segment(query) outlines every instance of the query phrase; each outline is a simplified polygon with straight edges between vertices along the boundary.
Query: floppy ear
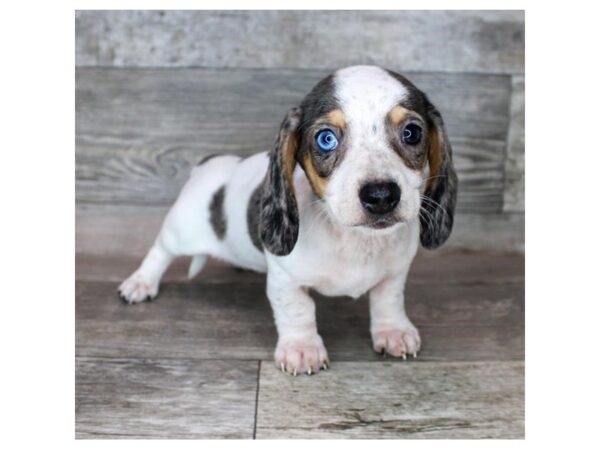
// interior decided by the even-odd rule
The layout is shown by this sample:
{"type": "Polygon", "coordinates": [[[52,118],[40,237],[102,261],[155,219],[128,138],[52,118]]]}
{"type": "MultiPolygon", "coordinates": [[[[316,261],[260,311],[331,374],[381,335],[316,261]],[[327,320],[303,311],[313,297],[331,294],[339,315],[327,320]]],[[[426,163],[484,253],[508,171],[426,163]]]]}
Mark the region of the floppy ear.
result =
{"type": "Polygon", "coordinates": [[[292,108],[288,112],[286,117],[282,123],[277,137],[276,144],[269,156],[269,165],[264,183],[261,201],[260,226],[260,237],[265,247],[269,252],[279,256],[288,255],[293,249],[298,238],[299,224],[298,209],[294,191],[293,174],[296,164],[296,154],[299,141],[298,130],[301,114],[300,108],[292,108]]]}
{"type": "Polygon", "coordinates": [[[452,151],[440,112],[428,101],[429,137],[428,159],[429,169],[429,174],[421,206],[420,222],[421,226],[420,235],[421,244],[426,248],[431,249],[437,248],[447,240],[452,230],[458,183],[458,179],[454,167],[452,159],[452,151]]]}

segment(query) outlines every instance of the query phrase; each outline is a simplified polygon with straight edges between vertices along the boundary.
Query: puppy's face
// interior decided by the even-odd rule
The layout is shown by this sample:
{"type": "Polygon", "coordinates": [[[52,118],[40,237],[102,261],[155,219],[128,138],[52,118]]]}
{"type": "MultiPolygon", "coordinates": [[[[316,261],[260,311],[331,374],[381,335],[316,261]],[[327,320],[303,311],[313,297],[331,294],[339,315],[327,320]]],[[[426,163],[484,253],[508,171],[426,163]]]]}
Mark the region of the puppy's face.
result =
{"type": "Polygon", "coordinates": [[[324,200],[334,220],[345,226],[379,230],[393,227],[399,223],[415,219],[420,209],[420,188],[427,159],[430,128],[428,121],[426,100],[423,94],[405,79],[380,68],[359,66],[341,70],[322,82],[309,94],[301,105],[300,146],[297,157],[311,183],[316,195],[324,200]]]}
{"type": "MultiPolygon", "coordinates": [[[[438,247],[448,236],[452,226],[457,181],[452,163],[451,150],[440,115],[424,94],[402,76],[374,66],[356,66],[340,70],[318,83],[298,108],[292,110],[284,122],[276,150],[282,159],[278,162],[287,174],[286,189],[294,190],[289,179],[295,161],[302,166],[316,196],[322,200],[334,221],[343,226],[380,233],[392,232],[399,224],[421,217],[421,241],[427,248],[438,247]],[[423,183],[425,193],[421,194],[423,183]]],[[[275,162],[272,158],[271,170],[273,182],[275,162]]]]}

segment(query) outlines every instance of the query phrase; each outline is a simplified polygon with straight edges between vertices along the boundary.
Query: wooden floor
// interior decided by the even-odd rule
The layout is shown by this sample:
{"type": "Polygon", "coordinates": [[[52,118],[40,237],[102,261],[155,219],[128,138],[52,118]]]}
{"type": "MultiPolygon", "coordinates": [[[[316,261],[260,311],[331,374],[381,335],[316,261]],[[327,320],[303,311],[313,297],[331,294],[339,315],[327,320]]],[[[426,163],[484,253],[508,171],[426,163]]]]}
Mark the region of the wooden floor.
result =
{"type": "Polygon", "coordinates": [[[400,361],[374,354],[370,346],[367,301],[317,297],[318,326],[332,360],[331,369],[312,376],[291,377],[276,370],[272,358],[276,337],[271,311],[264,293],[264,275],[240,271],[214,263],[191,282],[185,280],[187,260],[178,261],[167,274],[157,301],[127,307],[117,299],[116,285],[135,268],[138,261],[77,255],[76,312],[76,437],[81,438],[514,438],[524,438],[524,258],[519,255],[455,254],[419,254],[410,275],[406,293],[408,313],[420,330],[424,344],[417,360],[400,361]]]}

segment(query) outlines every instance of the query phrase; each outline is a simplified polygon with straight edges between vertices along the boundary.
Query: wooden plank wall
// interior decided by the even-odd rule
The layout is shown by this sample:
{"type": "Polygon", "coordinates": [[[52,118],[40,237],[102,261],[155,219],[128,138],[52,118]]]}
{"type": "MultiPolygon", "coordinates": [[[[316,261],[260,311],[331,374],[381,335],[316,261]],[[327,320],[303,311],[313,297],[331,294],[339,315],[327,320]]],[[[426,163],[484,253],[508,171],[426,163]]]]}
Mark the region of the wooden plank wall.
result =
{"type": "Polygon", "coordinates": [[[87,253],[117,252],[128,234],[114,230],[145,230],[136,239],[150,243],[157,229],[139,224],[144,219],[156,224],[181,187],[193,165],[204,155],[219,152],[246,155],[271,148],[280,119],[318,80],[338,67],[354,64],[377,64],[402,72],[425,91],[443,113],[453,145],[461,183],[456,231],[448,246],[516,250],[523,249],[524,197],[524,13],[517,11],[328,11],[80,11],[76,13],[76,161],[77,251],[87,253]],[[102,235],[115,236],[109,246],[97,238],[102,235]]]}

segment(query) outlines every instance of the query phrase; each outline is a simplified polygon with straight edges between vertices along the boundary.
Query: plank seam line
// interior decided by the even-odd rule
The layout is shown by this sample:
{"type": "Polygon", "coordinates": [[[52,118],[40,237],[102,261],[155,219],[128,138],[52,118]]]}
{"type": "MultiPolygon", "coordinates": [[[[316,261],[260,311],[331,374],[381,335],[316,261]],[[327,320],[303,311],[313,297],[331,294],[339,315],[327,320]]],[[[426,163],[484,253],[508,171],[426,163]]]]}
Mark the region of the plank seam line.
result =
{"type": "MultiPolygon", "coordinates": [[[[152,71],[183,71],[187,70],[191,71],[226,72],[253,72],[257,73],[278,72],[295,72],[307,74],[325,75],[345,66],[339,65],[328,67],[310,67],[278,66],[245,66],[225,65],[221,66],[194,64],[172,65],[161,64],[157,65],[127,64],[114,64],[110,65],[93,63],[94,64],[77,64],[76,62],[75,67],[76,71],[109,71],[122,70],[141,71],[145,70],[152,71]]],[[[505,70],[493,71],[493,69],[483,70],[461,69],[442,70],[433,68],[434,69],[415,69],[402,71],[402,73],[408,76],[423,75],[432,75],[441,76],[445,75],[487,77],[499,77],[510,78],[514,76],[525,76],[525,70],[505,70]]],[[[399,70],[399,67],[388,67],[392,70],[399,70]]]]}
{"type": "Polygon", "coordinates": [[[257,379],[256,392],[255,405],[254,420],[253,433],[253,437],[252,437],[255,441],[256,437],[257,425],[258,407],[259,395],[260,384],[261,360],[258,360],[257,373],[257,379]]]}
{"type": "Polygon", "coordinates": [[[206,357],[208,358],[189,356],[172,356],[152,355],[146,356],[142,355],[138,356],[116,356],[113,354],[106,354],[100,355],[94,354],[80,353],[81,350],[85,350],[88,346],[86,345],[82,345],[75,351],[75,358],[83,360],[113,360],[158,361],[162,361],[203,362],[215,361],[234,362],[251,362],[257,360],[254,358],[240,358],[228,356],[222,357],[206,357]]]}
{"type": "Polygon", "coordinates": [[[511,119],[512,115],[514,95],[515,94],[514,83],[514,76],[510,76],[510,85],[508,107],[507,115],[508,119],[508,122],[505,134],[506,140],[505,138],[504,153],[503,170],[502,172],[503,176],[502,183],[503,181],[502,192],[503,195],[502,200],[502,207],[500,212],[504,212],[506,207],[507,174],[507,166],[509,158],[509,153],[511,148],[511,144],[510,140],[511,136],[511,130],[514,124],[513,124],[511,119]]]}

